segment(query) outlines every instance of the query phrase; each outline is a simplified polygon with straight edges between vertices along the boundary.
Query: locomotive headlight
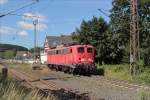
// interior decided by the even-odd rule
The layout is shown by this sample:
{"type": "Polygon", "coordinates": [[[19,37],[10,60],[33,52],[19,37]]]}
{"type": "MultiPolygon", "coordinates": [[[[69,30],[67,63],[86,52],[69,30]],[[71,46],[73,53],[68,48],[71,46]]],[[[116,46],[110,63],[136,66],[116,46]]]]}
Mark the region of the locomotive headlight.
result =
{"type": "Polygon", "coordinates": [[[82,57],[81,62],[84,62],[86,60],[83,58],[82,57]]]}
{"type": "Polygon", "coordinates": [[[89,58],[88,61],[90,62],[94,62],[92,61],[94,60],[89,58]]]}

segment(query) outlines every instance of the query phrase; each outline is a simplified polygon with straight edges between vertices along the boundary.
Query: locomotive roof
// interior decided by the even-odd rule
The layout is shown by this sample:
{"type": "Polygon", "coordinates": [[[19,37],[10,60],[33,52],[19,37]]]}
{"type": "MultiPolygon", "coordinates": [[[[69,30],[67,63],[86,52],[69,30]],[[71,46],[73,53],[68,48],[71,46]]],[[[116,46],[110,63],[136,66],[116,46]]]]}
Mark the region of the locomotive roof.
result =
{"type": "Polygon", "coordinates": [[[73,44],[74,42],[71,36],[63,35],[61,36],[47,36],[46,39],[50,48],[53,48],[58,46],[59,45],[64,45],[73,44]]]}
{"type": "Polygon", "coordinates": [[[68,46],[70,45],[61,47],[49,49],[48,51],[54,50],[58,50],[66,48],[74,47],[78,47],[85,46],[92,47],[94,46],[87,44],[89,45],[83,44],[74,44],[76,45],[72,45],[68,46]]]}

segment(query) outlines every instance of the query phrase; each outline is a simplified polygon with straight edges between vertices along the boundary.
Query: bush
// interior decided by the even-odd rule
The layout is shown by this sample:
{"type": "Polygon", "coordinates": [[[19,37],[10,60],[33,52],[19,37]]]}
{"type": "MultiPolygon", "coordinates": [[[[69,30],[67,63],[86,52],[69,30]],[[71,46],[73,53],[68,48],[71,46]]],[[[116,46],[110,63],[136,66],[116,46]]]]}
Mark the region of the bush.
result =
{"type": "Polygon", "coordinates": [[[143,59],[144,57],[144,65],[146,66],[150,66],[150,48],[146,49],[145,49],[144,53],[143,57],[144,55],[143,59]]]}
{"type": "Polygon", "coordinates": [[[16,51],[11,50],[7,50],[3,52],[0,52],[0,58],[7,59],[11,59],[15,57],[16,53],[16,51]]]}
{"type": "Polygon", "coordinates": [[[143,69],[145,70],[141,70],[143,71],[139,74],[133,77],[134,79],[135,80],[139,82],[145,83],[146,84],[150,84],[150,69],[148,68],[143,69]]]}
{"type": "Polygon", "coordinates": [[[141,90],[139,92],[139,97],[138,95],[139,99],[140,100],[149,100],[150,96],[150,95],[149,91],[141,90]]]}

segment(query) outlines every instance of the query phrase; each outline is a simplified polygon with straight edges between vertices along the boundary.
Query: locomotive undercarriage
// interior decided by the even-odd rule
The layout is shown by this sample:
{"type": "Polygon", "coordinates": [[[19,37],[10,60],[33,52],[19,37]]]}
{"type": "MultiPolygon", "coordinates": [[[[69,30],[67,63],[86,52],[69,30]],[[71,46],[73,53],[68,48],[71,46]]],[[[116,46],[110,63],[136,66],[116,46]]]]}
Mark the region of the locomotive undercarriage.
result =
{"type": "Polygon", "coordinates": [[[64,65],[52,64],[48,64],[48,66],[51,70],[62,71],[65,73],[76,75],[97,75],[98,74],[98,70],[97,70],[95,65],[89,64],[85,64],[87,65],[83,64],[69,65],[64,65]]]}

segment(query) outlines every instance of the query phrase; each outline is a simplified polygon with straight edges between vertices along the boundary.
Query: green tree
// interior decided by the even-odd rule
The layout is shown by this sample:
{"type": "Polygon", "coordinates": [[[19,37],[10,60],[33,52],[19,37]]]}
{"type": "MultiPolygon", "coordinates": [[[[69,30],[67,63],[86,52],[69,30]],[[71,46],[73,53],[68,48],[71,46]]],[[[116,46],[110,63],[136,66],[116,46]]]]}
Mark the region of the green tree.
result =
{"type": "Polygon", "coordinates": [[[15,57],[16,53],[15,51],[8,50],[4,52],[4,58],[7,59],[13,59],[15,57]]]}
{"type": "MultiPolygon", "coordinates": [[[[41,53],[39,52],[43,50],[43,48],[41,47],[36,47],[35,51],[38,53],[41,53]]],[[[32,49],[29,49],[29,52],[34,53],[34,48],[30,48],[32,49]]]]}
{"type": "Polygon", "coordinates": [[[120,49],[115,47],[118,46],[114,44],[116,43],[111,41],[113,41],[112,35],[109,30],[109,25],[105,22],[103,18],[100,17],[100,18],[93,17],[91,20],[87,21],[85,21],[83,20],[79,29],[76,29],[76,32],[73,32],[72,35],[73,39],[78,42],[80,43],[89,44],[90,44],[96,47],[95,60],[101,64],[104,62],[105,63],[120,63],[121,60],[119,59],[122,57],[118,57],[120,52],[120,49]]]}
{"type": "Polygon", "coordinates": [[[4,52],[0,52],[0,58],[4,58],[4,52]]]}
{"type": "MultiPolygon", "coordinates": [[[[113,0],[112,4],[113,6],[111,10],[111,14],[110,16],[111,20],[110,23],[111,33],[113,33],[116,37],[118,42],[116,43],[122,47],[124,47],[124,51],[127,51],[125,52],[124,53],[124,58],[129,58],[129,49],[128,50],[125,48],[129,48],[129,41],[130,27],[130,5],[129,0],[113,0]]],[[[144,52],[148,52],[147,51],[150,46],[149,47],[150,35],[150,4],[150,0],[139,0],[138,10],[139,14],[140,37],[140,43],[141,51],[144,50],[144,52]]],[[[143,53],[142,56],[141,58],[143,58],[143,53]]],[[[129,62],[129,59],[128,60],[129,62]]]]}

